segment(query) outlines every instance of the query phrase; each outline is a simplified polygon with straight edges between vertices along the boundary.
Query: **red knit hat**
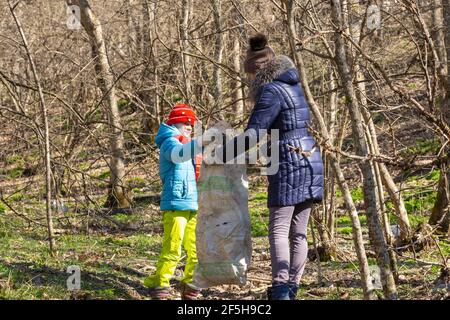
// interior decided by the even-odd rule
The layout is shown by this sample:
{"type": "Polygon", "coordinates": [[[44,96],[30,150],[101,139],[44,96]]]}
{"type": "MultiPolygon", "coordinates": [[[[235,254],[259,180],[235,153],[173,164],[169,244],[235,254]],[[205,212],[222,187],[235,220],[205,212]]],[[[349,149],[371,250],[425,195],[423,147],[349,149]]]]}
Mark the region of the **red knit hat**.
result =
{"type": "Polygon", "coordinates": [[[193,125],[194,124],[196,120],[196,116],[194,111],[187,105],[185,104],[179,103],[174,106],[169,115],[169,117],[166,123],[167,125],[171,125],[177,123],[184,122],[188,122],[192,124],[193,125]]]}

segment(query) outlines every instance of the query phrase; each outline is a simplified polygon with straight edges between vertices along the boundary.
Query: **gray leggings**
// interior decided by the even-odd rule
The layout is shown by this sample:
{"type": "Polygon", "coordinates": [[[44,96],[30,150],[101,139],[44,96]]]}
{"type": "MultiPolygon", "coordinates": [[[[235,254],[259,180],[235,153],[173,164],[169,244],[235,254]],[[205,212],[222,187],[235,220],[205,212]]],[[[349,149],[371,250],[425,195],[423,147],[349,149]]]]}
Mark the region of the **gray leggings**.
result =
{"type": "Polygon", "coordinates": [[[281,284],[292,283],[299,284],[305,266],[308,248],[306,235],[309,217],[312,206],[312,201],[308,201],[294,206],[280,207],[270,207],[269,226],[269,238],[272,267],[272,280],[274,284],[281,284]]]}

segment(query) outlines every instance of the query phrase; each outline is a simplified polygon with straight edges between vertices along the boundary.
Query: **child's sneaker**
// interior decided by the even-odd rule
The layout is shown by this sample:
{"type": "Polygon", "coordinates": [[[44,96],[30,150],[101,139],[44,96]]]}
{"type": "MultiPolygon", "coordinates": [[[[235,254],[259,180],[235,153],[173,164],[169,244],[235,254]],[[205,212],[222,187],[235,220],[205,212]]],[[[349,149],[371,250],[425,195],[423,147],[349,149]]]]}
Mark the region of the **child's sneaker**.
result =
{"type": "Polygon", "coordinates": [[[149,289],[151,298],[153,300],[167,300],[170,296],[170,288],[168,287],[155,287],[149,289]]]}
{"type": "Polygon", "coordinates": [[[200,293],[200,290],[196,288],[191,285],[184,283],[183,282],[180,286],[181,294],[181,299],[184,300],[196,300],[200,293]]]}

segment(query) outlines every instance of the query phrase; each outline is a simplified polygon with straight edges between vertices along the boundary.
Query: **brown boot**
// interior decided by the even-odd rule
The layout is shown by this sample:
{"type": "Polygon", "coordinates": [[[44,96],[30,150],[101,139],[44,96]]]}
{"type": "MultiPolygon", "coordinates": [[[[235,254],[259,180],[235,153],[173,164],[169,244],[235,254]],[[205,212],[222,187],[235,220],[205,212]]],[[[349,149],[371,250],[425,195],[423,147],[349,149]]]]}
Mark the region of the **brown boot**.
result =
{"type": "Polygon", "coordinates": [[[181,299],[184,300],[196,300],[200,293],[200,290],[192,285],[184,283],[183,282],[180,286],[181,294],[181,299]]]}
{"type": "Polygon", "coordinates": [[[168,300],[168,299],[170,296],[170,288],[168,287],[155,287],[149,289],[151,298],[153,300],[168,300]]]}

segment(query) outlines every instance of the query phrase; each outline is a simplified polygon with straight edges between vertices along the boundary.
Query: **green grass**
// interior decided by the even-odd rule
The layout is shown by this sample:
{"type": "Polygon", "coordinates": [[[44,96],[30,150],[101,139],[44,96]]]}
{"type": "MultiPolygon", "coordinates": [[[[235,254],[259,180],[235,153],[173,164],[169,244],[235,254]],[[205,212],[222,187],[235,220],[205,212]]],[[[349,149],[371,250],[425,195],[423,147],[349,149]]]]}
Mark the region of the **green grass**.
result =
{"type": "Polygon", "coordinates": [[[419,224],[423,222],[428,222],[429,218],[428,216],[419,215],[415,214],[410,214],[408,216],[411,226],[413,229],[418,227],[419,224]]]}
{"type": "Polygon", "coordinates": [[[126,100],[128,99],[119,99],[119,101],[117,103],[118,108],[122,111],[127,108],[130,104],[130,101],[126,100]]]}
{"type": "Polygon", "coordinates": [[[249,210],[251,225],[251,233],[253,237],[260,237],[268,235],[269,211],[266,204],[267,202],[267,195],[264,191],[256,194],[250,199],[252,199],[249,203],[249,210]]]}
{"type": "MultiPolygon", "coordinates": [[[[347,215],[339,217],[336,218],[337,229],[336,230],[339,234],[350,235],[352,234],[352,225],[351,218],[347,215]]],[[[362,227],[366,226],[367,218],[365,215],[360,215],[362,216],[359,216],[360,223],[362,227]]]]}
{"type": "MultiPolygon", "coordinates": [[[[351,190],[350,191],[353,201],[362,201],[364,198],[363,189],[360,187],[358,187],[351,190]]],[[[335,192],[335,197],[340,198],[344,197],[340,189],[336,189],[335,192]]]]}
{"type": "Polygon", "coordinates": [[[435,169],[431,171],[425,176],[425,178],[426,180],[431,181],[438,181],[440,177],[440,170],[436,169],[435,169]]]}
{"type": "Polygon", "coordinates": [[[0,173],[6,175],[10,179],[14,179],[22,177],[24,170],[25,170],[26,162],[21,156],[17,155],[11,155],[6,157],[5,162],[6,164],[11,166],[11,168],[4,168],[0,169],[0,173]]]}
{"type": "MultiPolygon", "coordinates": [[[[343,216],[341,216],[335,219],[338,227],[351,227],[352,225],[351,218],[347,215],[343,216]]],[[[367,217],[364,215],[360,215],[359,218],[361,225],[365,225],[367,221],[367,217]]]]}
{"type": "Polygon", "coordinates": [[[440,171],[439,169],[435,169],[423,175],[410,175],[406,180],[407,183],[414,184],[414,186],[426,186],[430,185],[430,182],[438,182],[440,175],[440,171]]]}
{"type": "Polygon", "coordinates": [[[116,296],[116,292],[115,292],[114,288],[110,288],[108,289],[96,290],[95,293],[101,297],[108,299],[114,298],[116,296]]]}
{"type": "Polygon", "coordinates": [[[26,199],[29,199],[29,196],[21,192],[19,192],[12,194],[8,199],[9,202],[18,202],[22,201],[26,199]]]}
{"type": "Polygon", "coordinates": [[[24,167],[18,166],[20,167],[16,167],[8,171],[7,170],[7,174],[10,179],[14,179],[22,177],[23,173],[25,169],[24,167]]]}
{"type": "Polygon", "coordinates": [[[6,157],[6,163],[10,165],[15,164],[21,166],[25,166],[25,160],[21,157],[23,156],[17,155],[11,155],[6,157]]]}
{"type": "Polygon", "coordinates": [[[268,208],[264,207],[263,208],[260,207],[256,208],[250,209],[251,233],[254,238],[255,237],[268,236],[269,212],[268,208]]]}
{"type": "Polygon", "coordinates": [[[353,201],[360,201],[364,200],[364,198],[363,189],[360,187],[356,187],[358,188],[355,188],[350,191],[353,201]]]}
{"type": "Polygon", "coordinates": [[[263,201],[267,201],[267,194],[264,192],[258,192],[260,193],[256,193],[252,198],[253,203],[254,202],[258,202],[258,203],[262,201],[263,199],[263,201]]]}
{"type": "Polygon", "coordinates": [[[433,190],[427,190],[429,191],[417,192],[409,192],[404,194],[404,201],[406,209],[408,213],[414,213],[427,211],[431,210],[436,200],[437,192],[433,190]]]}
{"type": "Polygon", "coordinates": [[[78,167],[80,171],[85,171],[89,170],[90,166],[91,168],[91,163],[87,162],[83,162],[79,164],[78,167]]]}
{"type": "Polygon", "coordinates": [[[146,180],[140,177],[134,177],[127,180],[126,181],[126,185],[133,189],[138,189],[142,188],[146,186],[147,182],[146,180]]]}
{"type": "Polygon", "coordinates": [[[337,228],[337,232],[343,234],[349,235],[352,234],[352,227],[343,227],[341,228],[337,228]]]}
{"type": "Polygon", "coordinates": [[[141,283],[147,273],[140,275],[136,266],[143,263],[154,264],[160,249],[161,235],[149,235],[137,232],[130,235],[101,235],[89,236],[85,234],[68,234],[56,237],[57,253],[53,258],[49,253],[45,230],[27,230],[19,219],[11,219],[7,222],[0,220],[0,286],[0,299],[69,299],[72,293],[66,288],[67,275],[66,271],[68,266],[77,264],[81,269],[81,290],[79,294],[89,296],[96,299],[132,299],[126,287],[130,285],[140,290],[146,290],[141,283]]]}
{"type": "Polygon", "coordinates": [[[449,257],[450,255],[450,242],[446,241],[439,241],[439,245],[444,256],[449,257]]]}
{"type": "Polygon", "coordinates": [[[116,214],[111,218],[120,223],[127,224],[129,224],[130,223],[139,221],[140,219],[138,215],[130,214],[116,214]]]}
{"type": "Polygon", "coordinates": [[[110,177],[110,171],[108,170],[103,172],[97,176],[98,179],[102,179],[103,180],[110,177]]]}
{"type": "Polygon", "coordinates": [[[417,155],[436,154],[441,146],[440,140],[436,139],[419,139],[414,146],[407,148],[405,152],[403,152],[407,155],[417,155]]]}

